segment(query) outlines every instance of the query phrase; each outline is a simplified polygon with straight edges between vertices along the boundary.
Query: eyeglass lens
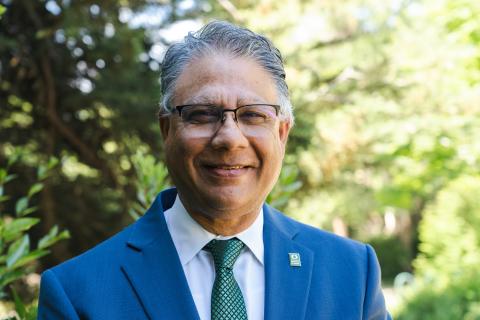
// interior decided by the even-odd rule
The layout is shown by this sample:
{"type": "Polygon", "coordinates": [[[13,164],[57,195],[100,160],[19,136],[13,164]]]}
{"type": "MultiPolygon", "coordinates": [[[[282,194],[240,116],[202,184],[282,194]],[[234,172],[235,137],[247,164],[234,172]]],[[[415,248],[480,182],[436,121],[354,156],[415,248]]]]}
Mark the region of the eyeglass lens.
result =
{"type": "Polygon", "coordinates": [[[216,130],[225,121],[228,112],[234,113],[234,119],[238,124],[242,131],[249,131],[258,129],[261,127],[270,127],[276,120],[278,111],[276,107],[272,105],[267,105],[260,104],[256,105],[250,105],[242,106],[236,109],[224,109],[218,106],[206,105],[192,105],[182,106],[180,109],[180,114],[183,122],[193,125],[197,128],[202,128],[205,130],[216,130]]]}

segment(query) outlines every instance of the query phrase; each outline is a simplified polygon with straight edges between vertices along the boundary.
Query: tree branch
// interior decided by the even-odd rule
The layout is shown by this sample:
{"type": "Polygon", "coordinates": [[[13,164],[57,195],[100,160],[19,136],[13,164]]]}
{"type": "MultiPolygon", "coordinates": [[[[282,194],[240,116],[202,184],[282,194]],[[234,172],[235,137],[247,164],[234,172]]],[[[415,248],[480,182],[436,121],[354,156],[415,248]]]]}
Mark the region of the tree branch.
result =
{"type": "MultiPolygon", "coordinates": [[[[42,95],[44,98],[41,104],[45,105],[47,118],[58,133],[69,142],[87,164],[97,169],[101,170],[104,175],[116,186],[117,184],[117,180],[115,175],[108,165],[102,159],[98,157],[95,151],[90,149],[88,145],[81,140],[74,131],[67,126],[60,118],[57,111],[57,101],[54,76],[53,76],[50,58],[55,55],[53,53],[53,48],[49,40],[45,39],[48,54],[42,54],[40,60],[40,68],[45,89],[43,91],[44,95],[42,95]]],[[[41,21],[38,17],[30,1],[24,0],[22,3],[26,9],[29,16],[37,29],[40,30],[43,28],[41,21]]]]}

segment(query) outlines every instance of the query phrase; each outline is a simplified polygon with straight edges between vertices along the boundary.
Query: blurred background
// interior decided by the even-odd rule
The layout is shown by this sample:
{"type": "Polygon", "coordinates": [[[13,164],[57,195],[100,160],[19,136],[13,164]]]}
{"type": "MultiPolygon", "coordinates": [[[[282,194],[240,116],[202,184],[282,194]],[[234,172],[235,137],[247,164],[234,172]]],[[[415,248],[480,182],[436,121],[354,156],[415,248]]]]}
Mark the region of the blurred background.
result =
{"type": "Polygon", "coordinates": [[[376,249],[382,268],[382,278],[389,307],[396,319],[480,319],[480,23],[480,1],[461,0],[259,0],[174,0],[168,1],[106,0],[102,1],[68,0],[0,0],[0,299],[0,318],[15,315],[20,319],[34,319],[39,275],[43,270],[84,251],[132,223],[144,210],[158,191],[170,185],[163,161],[163,152],[156,117],[160,97],[159,71],[166,47],[214,18],[241,24],[272,39],[284,56],[289,86],[296,117],[282,174],[268,201],[279,209],[306,223],[369,243],[376,249]]]}

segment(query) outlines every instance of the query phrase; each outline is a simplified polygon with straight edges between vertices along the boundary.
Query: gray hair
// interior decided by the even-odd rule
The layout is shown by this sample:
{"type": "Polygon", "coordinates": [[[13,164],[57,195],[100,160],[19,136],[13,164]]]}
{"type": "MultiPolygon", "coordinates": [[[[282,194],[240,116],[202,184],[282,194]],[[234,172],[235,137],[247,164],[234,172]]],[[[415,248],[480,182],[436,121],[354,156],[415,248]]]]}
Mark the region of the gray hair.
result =
{"type": "Polygon", "coordinates": [[[256,60],[272,77],[276,85],[278,96],[278,103],[280,106],[280,112],[284,119],[288,121],[293,125],[293,109],[289,98],[288,87],[285,80],[285,72],[282,57],[280,52],[273,44],[270,40],[265,37],[255,33],[248,29],[240,27],[224,21],[214,21],[209,23],[195,33],[190,33],[185,37],[183,42],[176,43],[169,47],[166,53],[162,64],[161,77],[162,88],[161,89],[162,97],[160,114],[168,114],[172,113],[173,106],[170,105],[175,88],[176,82],[182,72],[188,63],[195,58],[199,58],[213,52],[223,51],[231,54],[237,57],[250,57],[256,60]]]}

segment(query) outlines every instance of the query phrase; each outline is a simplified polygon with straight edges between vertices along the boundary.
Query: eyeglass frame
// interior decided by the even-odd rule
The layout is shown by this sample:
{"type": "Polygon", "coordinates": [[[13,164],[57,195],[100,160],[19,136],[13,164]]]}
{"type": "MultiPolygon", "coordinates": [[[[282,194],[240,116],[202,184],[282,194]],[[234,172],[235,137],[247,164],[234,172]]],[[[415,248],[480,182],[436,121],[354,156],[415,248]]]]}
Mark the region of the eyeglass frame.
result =
{"type": "MultiPolygon", "coordinates": [[[[217,108],[221,110],[221,115],[219,119],[220,123],[224,122],[226,118],[225,116],[225,112],[233,112],[234,116],[234,120],[237,124],[238,122],[237,115],[237,111],[242,108],[244,107],[261,106],[270,106],[274,108],[276,117],[279,115],[281,107],[280,105],[264,103],[256,103],[252,104],[248,104],[240,106],[234,109],[223,109],[219,106],[214,104],[188,104],[175,106],[174,109],[177,110],[179,117],[183,119],[181,115],[182,113],[182,109],[186,107],[203,106],[217,107],[217,108]]],[[[218,119],[217,122],[218,124],[218,119]]]]}

